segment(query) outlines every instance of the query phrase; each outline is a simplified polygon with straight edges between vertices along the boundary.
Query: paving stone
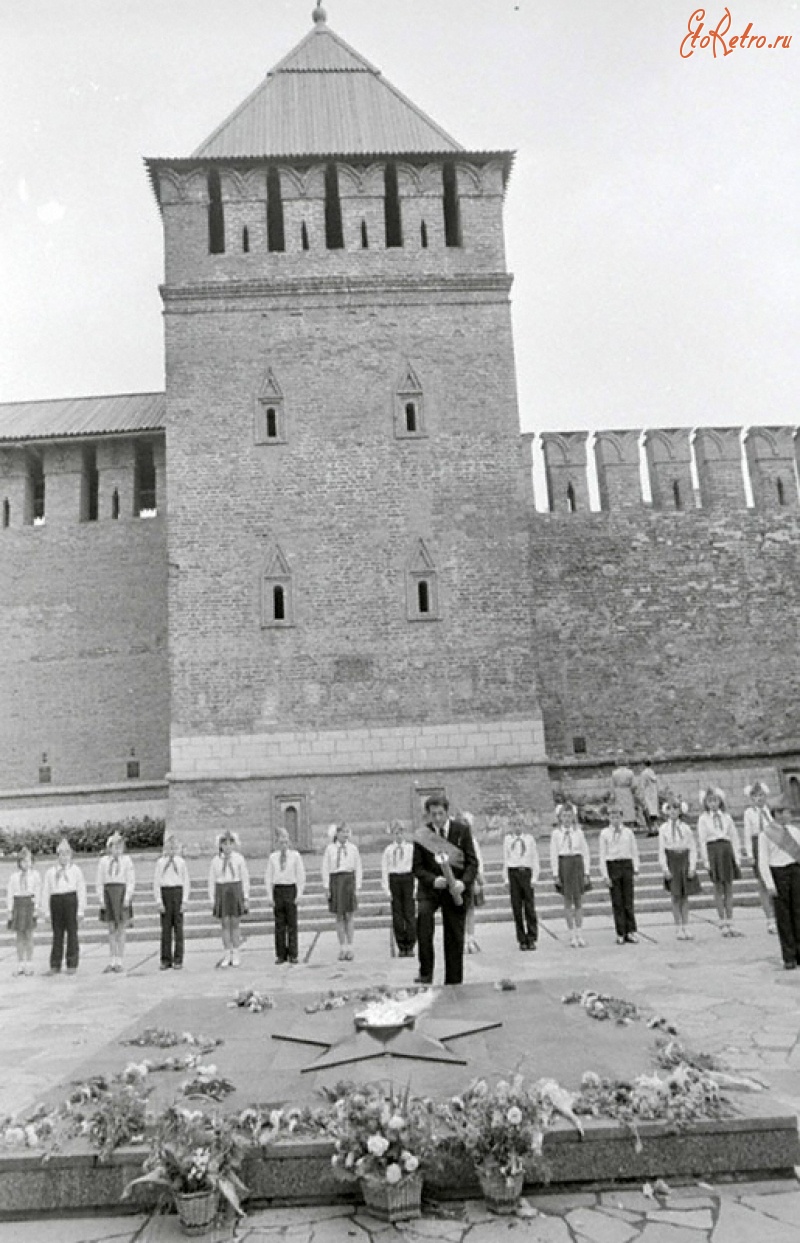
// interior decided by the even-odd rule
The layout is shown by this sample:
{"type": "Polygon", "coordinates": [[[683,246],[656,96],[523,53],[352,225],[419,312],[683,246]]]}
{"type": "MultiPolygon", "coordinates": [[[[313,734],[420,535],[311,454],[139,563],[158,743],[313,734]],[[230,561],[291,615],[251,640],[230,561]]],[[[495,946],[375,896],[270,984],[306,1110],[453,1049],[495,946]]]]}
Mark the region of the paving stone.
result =
{"type": "Polygon", "coordinates": [[[597,1210],[623,1221],[632,1222],[641,1222],[641,1215],[621,1207],[617,1207],[604,1204],[597,1210]]]}
{"type": "MultiPolygon", "coordinates": [[[[649,1222],[637,1239],[637,1243],[704,1243],[709,1237],[707,1233],[702,1233],[695,1229],[660,1223],[649,1222]]],[[[756,1243],[752,1239],[750,1243],[756,1243]]]]}
{"type": "Polygon", "coordinates": [[[0,1222],[0,1243],[109,1243],[113,1240],[128,1243],[143,1218],[117,1217],[50,1219],[10,1222],[0,1222]]]}
{"type": "Polygon", "coordinates": [[[311,1235],[313,1243],[368,1243],[369,1235],[352,1217],[341,1217],[329,1220],[319,1220],[314,1223],[311,1235]]]}
{"type": "Polygon", "coordinates": [[[784,1179],[766,1179],[761,1181],[723,1182],[714,1185],[714,1193],[721,1198],[743,1201],[747,1196],[762,1197],[783,1194],[792,1194],[800,1190],[800,1185],[795,1177],[784,1179]]]}
{"type": "Polygon", "coordinates": [[[594,1207],[597,1203],[597,1196],[589,1192],[575,1192],[574,1194],[562,1193],[549,1195],[543,1194],[533,1194],[526,1197],[531,1205],[548,1214],[566,1214],[578,1207],[594,1207]]]}
{"type": "Polygon", "coordinates": [[[686,1209],[682,1210],[668,1208],[664,1210],[654,1210],[648,1213],[648,1220],[656,1221],[662,1223],[679,1225],[689,1228],[710,1230],[713,1225],[713,1213],[709,1210],[686,1209]]]}
{"type": "Polygon", "coordinates": [[[473,1227],[469,1231],[467,1243],[496,1243],[496,1240],[506,1240],[510,1243],[573,1243],[573,1238],[565,1222],[559,1218],[551,1218],[519,1219],[514,1217],[507,1220],[496,1215],[492,1220],[473,1227]]]}
{"type": "Polygon", "coordinates": [[[579,1208],[566,1215],[566,1220],[571,1229],[579,1236],[587,1239],[594,1243],[626,1243],[638,1233],[638,1226],[609,1216],[596,1209],[579,1208]]]}
{"type": "MultiPolygon", "coordinates": [[[[711,1238],[712,1243],[798,1243],[798,1225],[791,1226],[739,1204],[734,1203],[726,1199],[721,1205],[718,1220],[711,1238]]],[[[640,1243],[651,1243],[643,1235],[640,1243]]]]}
{"type": "Polygon", "coordinates": [[[800,1189],[791,1193],[775,1194],[763,1196],[748,1196],[740,1198],[742,1203],[768,1217],[792,1224],[796,1222],[798,1229],[798,1234],[800,1238],[800,1189]]]}
{"type": "Polygon", "coordinates": [[[427,1218],[423,1218],[409,1222],[403,1227],[409,1238],[420,1239],[435,1239],[440,1238],[458,1243],[470,1223],[466,1219],[460,1220],[449,1220],[431,1217],[427,1218]]]}
{"type": "Polygon", "coordinates": [[[646,1196],[640,1191],[628,1190],[602,1193],[600,1199],[602,1204],[608,1204],[613,1207],[622,1208],[635,1213],[644,1214],[656,1207],[656,1202],[651,1198],[646,1196]]]}

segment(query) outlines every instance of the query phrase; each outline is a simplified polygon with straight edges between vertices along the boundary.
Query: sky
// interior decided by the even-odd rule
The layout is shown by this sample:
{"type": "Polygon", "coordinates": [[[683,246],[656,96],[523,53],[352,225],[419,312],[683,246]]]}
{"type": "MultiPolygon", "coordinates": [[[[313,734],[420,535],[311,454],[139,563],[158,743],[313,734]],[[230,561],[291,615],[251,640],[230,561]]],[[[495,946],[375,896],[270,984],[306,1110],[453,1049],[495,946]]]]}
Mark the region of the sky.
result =
{"type": "MultiPolygon", "coordinates": [[[[730,26],[724,31],[726,5],[711,0],[700,36],[722,21],[721,35],[792,36],[791,46],[722,49],[682,46],[695,5],[678,0],[327,0],[328,24],[468,149],[513,149],[517,154],[507,196],[506,219],[522,427],[525,431],[796,422],[800,387],[800,235],[797,225],[800,160],[800,11],[797,0],[729,0],[730,26]]],[[[0,33],[0,401],[157,390],[164,387],[160,281],[163,275],[162,227],[142,159],[188,155],[311,28],[310,0],[2,0],[0,33]]]]}

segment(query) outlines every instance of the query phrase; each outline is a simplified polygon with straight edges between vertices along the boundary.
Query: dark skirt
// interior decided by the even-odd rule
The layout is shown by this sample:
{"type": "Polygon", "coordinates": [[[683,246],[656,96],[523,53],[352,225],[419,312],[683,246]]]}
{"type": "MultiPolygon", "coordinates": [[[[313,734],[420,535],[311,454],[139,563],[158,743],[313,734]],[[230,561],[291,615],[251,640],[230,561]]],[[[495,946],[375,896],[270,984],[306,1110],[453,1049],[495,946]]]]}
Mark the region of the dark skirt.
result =
{"type": "Polygon", "coordinates": [[[561,855],[558,862],[559,870],[559,890],[567,902],[576,905],[581,905],[583,894],[587,887],[584,866],[584,860],[581,854],[575,855],[561,855]]]}
{"type": "Polygon", "coordinates": [[[728,885],[741,878],[741,871],[736,863],[732,845],[729,840],[715,840],[707,844],[710,878],[715,885],[728,885]]]}
{"type": "Polygon", "coordinates": [[[126,885],[119,883],[106,883],[103,889],[103,904],[99,911],[100,920],[107,923],[110,929],[117,930],[123,929],[131,925],[133,918],[133,909],[131,904],[125,905],[124,900],[126,885]]]}
{"type": "Polygon", "coordinates": [[[8,921],[8,929],[23,934],[33,931],[36,925],[36,917],[34,913],[34,899],[32,895],[15,895],[11,915],[8,921]]]}
{"type": "Polygon", "coordinates": [[[240,918],[245,912],[245,905],[242,882],[238,880],[234,881],[217,881],[215,885],[215,894],[213,914],[215,918],[240,918]]]}
{"type": "Polygon", "coordinates": [[[675,851],[666,849],[666,862],[670,873],[670,879],[665,879],[664,885],[673,898],[680,901],[700,893],[701,889],[699,878],[695,875],[693,878],[689,879],[689,851],[675,851]]]}
{"type": "Polygon", "coordinates": [[[345,872],[335,872],[330,875],[329,882],[329,911],[339,918],[353,913],[358,907],[355,885],[355,874],[351,871],[345,872]]]}

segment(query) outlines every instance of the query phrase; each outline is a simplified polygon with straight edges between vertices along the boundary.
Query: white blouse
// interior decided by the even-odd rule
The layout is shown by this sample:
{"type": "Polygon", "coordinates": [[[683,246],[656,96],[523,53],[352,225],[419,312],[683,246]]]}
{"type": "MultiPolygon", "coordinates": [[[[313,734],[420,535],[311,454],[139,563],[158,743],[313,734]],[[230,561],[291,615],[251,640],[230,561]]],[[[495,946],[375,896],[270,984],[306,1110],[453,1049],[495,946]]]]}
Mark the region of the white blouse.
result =
{"type": "Polygon", "coordinates": [[[328,889],[331,875],[338,872],[354,872],[356,891],[360,891],[362,883],[362,863],[360,853],[353,842],[340,843],[334,841],[327,846],[323,854],[322,863],[322,875],[323,885],[328,889]]]}
{"type": "Polygon", "coordinates": [[[700,858],[705,869],[709,867],[707,846],[710,842],[724,840],[730,841],[733,850],[734,856],[737,867],[741,862],[742,853],[738,831],[733,820],[729,814],[720,811],[716,812],[704,811],[699,817],[697,826],[700,858]]]}
{"type": "Polygon", "coordinates": [[[109,884],[125,884],[125,891],[123,901],[124,905],[130,905],[132,901],[135,887],[135,873],[132,859],[127,854],[117,858],[111,855],[103,855],[98,864],[96,882],[96,891],[98,899],[102,903],[104,899],[104,885],[109,884]]]}
{"type": "Polygon", "coordinates": [[[554,876],[558,878],[558,861],[560,856],[582,855],[584,862],[585,874],[589,876],[590,866],[590,851],[583,831],[579,826],[569,829],[557,827],[553,831],[550,841],[550,854],[551,870],[554,876]]]}
{"type": "Polygon", "coordinates": [[[532,834],[528,833],[517,834],[512,833],[506,835],[504,839],[502,872],[504,881],[508,882],[508,874],[509,868],[526,868],[531,870],[531,883],[537,883],[540,873],[540,862],[536,840],[532,834]]]}
{"type": "Polygon", "coordinates": [[[15,896],[29,896],[33,898],[34,913],[38,912],[41,903],[42,883],[39,873],[31,868],[24,871],[19,867],[10,876],[7,888],[7,907],[9,918],[12,914],[15,896]]]}
{"type": "Polygon", "coordinates": [[[86,888],[84,876],[80,868],[73,862],[64,867],[59,864],[51,866],[46,873],[43,889],[43,903],[49,903],[50,897],[74,892],[77,896],[78,908],[78,917],[82,919],[86,908],[86,888]]]}
{"type": "Polygon", "coordinates": [[[241,882],[244,901],[249,901],[250,887],[250,880],[247,865],[243,856],[236,851],[232,851],[227,861],[221,853],[216,855],[212,859],[209,872],[208,887],[209,898],[213,903],[217,883],[241,882]]]}
{"type": "Polygon", "coordinates": [[[666,856],[666,851],[687,852],[689,857],[688,862],[690,873],[695,874],[697,863],[697,848],[694,834],[690,826],[682,821],[674,822],[667,820],[659,827],[658,854],[659,864],[665,876],[670,872],[666,856]]]}

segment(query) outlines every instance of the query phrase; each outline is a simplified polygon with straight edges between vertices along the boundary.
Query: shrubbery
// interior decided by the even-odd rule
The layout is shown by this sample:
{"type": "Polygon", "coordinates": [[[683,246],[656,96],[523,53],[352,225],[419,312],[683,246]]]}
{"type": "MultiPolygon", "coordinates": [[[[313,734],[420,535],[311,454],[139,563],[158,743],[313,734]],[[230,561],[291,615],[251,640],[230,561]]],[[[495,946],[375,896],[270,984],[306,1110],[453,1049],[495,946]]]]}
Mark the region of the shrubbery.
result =
{"type": "Polygon", "coordinates": [[[87,822],[79,827],[66,828],[60,827],[13,830],[0,829],[0,854],[13,855],[23,846],[27,846],[35,856],[54,855],[59,841],[66,838],[75,853],[86,854],[99,854],[104,850],[108,837],[116,831],[123,835],[128,851],[161,848],[165,830],[165,819],[146,816],[111,822],[87,822]]]}

